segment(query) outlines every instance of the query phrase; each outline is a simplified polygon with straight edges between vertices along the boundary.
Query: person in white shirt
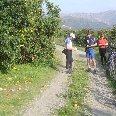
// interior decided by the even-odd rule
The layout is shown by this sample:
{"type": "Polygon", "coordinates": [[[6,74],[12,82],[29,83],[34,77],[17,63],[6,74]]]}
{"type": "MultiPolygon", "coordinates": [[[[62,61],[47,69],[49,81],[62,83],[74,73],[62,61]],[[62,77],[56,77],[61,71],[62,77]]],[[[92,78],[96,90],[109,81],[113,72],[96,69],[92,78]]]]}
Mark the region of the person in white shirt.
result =
{"type": "Polygon", "coordinates": [[[66,70],[67,68],[69,73],[72,72],[72,64],[73,60],[72,55],[72,50],[77,50],[77,48],[73,48],[72,45],[72,39],[75,38],[75,34],[71,33],[70,33],[66,39],[65,41],[66,49],[66,70]]]}

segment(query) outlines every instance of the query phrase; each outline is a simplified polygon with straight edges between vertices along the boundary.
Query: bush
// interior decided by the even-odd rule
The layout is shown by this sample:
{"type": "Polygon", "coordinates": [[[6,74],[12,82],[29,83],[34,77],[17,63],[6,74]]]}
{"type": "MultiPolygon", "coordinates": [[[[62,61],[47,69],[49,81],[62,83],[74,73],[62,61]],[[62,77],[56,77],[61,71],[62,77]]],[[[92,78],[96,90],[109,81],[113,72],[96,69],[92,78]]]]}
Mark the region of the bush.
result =
{"type": "Polygon", "coordinates": [[[15,63],[28,63],[46,61],[51,64],[54,57],[54,53],[55,47],[54,49],[53,37],[58,34],[57,33],[59,29],[59,15],[60,9],[52,3],[51,3],[47,0],[45,0],[46,6],[46,15],[42,8],[42,3],[45,1],[41,0],[38,1],[34,0],[25,0],[27,1],[21,0],[9,0],[11,1],[5,0],[1,0],[0,3],[0,9],[1,7],[0,13],[0,17],[1,15],[0,21],[2,25],[0,28],[0,46],[1,44],[0,53],[0,70],[6,70],[12,68],[15,63]]]}

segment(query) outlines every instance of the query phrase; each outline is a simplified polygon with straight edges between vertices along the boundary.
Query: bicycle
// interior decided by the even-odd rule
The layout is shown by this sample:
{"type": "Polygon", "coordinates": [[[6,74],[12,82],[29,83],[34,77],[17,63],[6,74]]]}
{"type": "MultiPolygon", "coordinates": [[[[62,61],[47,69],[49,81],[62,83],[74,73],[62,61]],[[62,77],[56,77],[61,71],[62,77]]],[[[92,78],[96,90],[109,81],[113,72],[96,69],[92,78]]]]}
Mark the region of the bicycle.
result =
{"type": "Polygon", "coordinates": [[[107,61],[106,66],[106,74],[114,80],[116,80],[116,48],[114,47],[109,47],[109,52],[107,61]]]}

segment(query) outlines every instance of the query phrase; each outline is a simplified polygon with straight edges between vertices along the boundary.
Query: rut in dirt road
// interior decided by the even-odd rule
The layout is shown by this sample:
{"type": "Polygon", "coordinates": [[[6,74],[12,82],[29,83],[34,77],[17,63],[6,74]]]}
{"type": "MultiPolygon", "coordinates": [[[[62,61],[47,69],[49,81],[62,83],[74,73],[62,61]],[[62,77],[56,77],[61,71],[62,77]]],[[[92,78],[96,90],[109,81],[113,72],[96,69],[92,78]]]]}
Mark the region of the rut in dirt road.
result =
{"type": "Polygon", "coordinates": [[[95,75],[91,73],[89,74],[90,78],[90,90],[89,94],[88,99],[89,104],[92,111],[92,116],[116,116],[116,98],[114,95],[113,97],[112,90],[109,86],[108,81],[106,77],[105,70],[103,70],[102,66],[98,65],[97,68],[98,72],[97,70],[97,74],[95,74],[95,75]]]}

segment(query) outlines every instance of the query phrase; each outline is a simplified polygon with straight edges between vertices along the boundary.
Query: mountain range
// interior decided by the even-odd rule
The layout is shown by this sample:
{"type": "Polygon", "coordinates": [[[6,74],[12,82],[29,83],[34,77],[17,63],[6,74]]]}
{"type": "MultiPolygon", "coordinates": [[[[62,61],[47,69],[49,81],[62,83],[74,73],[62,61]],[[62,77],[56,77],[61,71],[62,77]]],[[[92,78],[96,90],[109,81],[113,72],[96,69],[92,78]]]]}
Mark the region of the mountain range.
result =
{"type": "Polygon", "coordinates": [[[61,26],[66,29],[79,29],[88,28],[97,29],[110,28],[114,25],[116,24],[116,11],[112,10],[110,10],[108,11],[96,13],[67,13],[61,14],[61,26]]]}

